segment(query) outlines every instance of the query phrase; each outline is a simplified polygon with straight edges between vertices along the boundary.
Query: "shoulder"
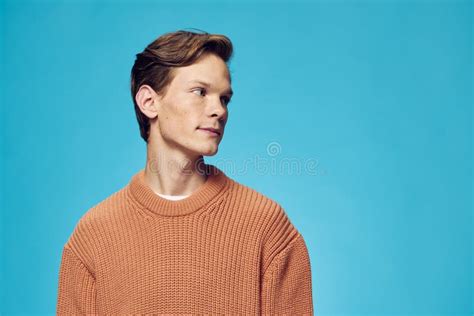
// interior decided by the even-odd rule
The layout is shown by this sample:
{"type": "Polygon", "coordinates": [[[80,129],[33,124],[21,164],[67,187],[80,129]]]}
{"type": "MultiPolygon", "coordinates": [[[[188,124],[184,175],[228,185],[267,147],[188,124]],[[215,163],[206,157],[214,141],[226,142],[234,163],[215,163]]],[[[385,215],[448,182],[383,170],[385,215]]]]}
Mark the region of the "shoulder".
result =
{"type": "Polygon", "coordinates": [[[129,202],[126,187],[123,187],[92,206],[83,214],[79,222],[98,225],[99,224],[104,224],[112,219],[121,215],[129,202]]]}
{"type": "Polygon", "coordinates": [[[121,188],[121,189],[111,194],[102,200],[93,205],[82,214],[77,224],[78,226],[97,225],[103,224],[111,219],[116,216],[119,216],[124,205],[124,202],[128,202],[126,197],[127,193],[125,188],[121,188]]]}
{"type": "Polygon", "coordinates": [[[233,185],[232,193],[237,204],[240,205],[239,209],[240,211],[249,212],[260,218],[260,223],[263,227],[263,234],[264,242],[268,242],[270,243],[280,241],[285,245],[293,239],[294,239],[299,232],[292,222],[285,208],[274,198],[264,194],[251,187],[233,180],[233,185]]]}
{"type": "Polygon", "coordinates": [[[236,204],[240,206],[239,209],[246,209],[250,211],[258,211],[260,215],[264,215],[267,219],[267,220],[271,220],[271,218],[282,214],[284,211],[282,207],[277,200],[249,186],[232,179],[231,178],[231,182],[229,198],[235,201],[236,204]]]}
{"type": "Polygon", "coordinates": [[[258,218],[258,225],[261,229],[261,234],[259,238],[261,242],[262,272],[266,269],[272,260],[300,238],[300,232],[291,220],[289,215],[283,206],[274,198],[266,195],[249,186],[243,184],[233,180],[231,193],[235,200],[234,204],[239,205],[239,212],[245,212],[250,213],[254,218],[258,218]]]}
{"type": "Polygon", "coordinates": [[[81,214],[74,228],[67,241],[65,246],[73,251],[77,254],[81,252],[86,256],[94,256],[98,247],[98,243],[104,235],[109,227],[117,220],[126,209],[125,206],[127,202],[125,186],[97,203],[81,214]]]}

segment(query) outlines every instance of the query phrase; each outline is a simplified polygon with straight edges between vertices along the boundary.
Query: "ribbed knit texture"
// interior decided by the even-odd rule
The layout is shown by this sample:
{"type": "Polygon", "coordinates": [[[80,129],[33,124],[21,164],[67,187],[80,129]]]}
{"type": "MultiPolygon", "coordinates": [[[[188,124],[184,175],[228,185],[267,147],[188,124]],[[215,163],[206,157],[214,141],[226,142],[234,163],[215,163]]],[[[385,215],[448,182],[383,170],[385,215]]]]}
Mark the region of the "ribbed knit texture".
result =
{"type": "Polygon", "coordinates": [[[313,315],[312,286],[309,254],[303,237],[291,222],[283,208],[275,201],[254,190],[231,179],[219,168],[208,164],[210,173],[205,183],[185,199],[176,201],[163,198],[153,192],[144,180],[144,168],[135,174],[127,185],[84,213],[63,248],[59,277],[57,303],[57,315],[84,314],[164,314],[171,315],[190,314],[313,315]]]}

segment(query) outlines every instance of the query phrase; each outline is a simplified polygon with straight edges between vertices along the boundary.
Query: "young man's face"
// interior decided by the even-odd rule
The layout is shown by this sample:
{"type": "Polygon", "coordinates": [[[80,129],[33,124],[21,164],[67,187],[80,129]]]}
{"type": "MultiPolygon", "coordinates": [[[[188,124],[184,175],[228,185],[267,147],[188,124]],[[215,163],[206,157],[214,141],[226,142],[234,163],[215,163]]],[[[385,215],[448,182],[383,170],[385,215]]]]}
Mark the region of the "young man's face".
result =
{"type": "Polygon", "coordinates": [[[164,142],[172,148],[177,147],[194,156],[204,155],[211,156],[217,153],[219,144],[223,138],[224,130],[228,117],[227,103],[230,101],[231,95],[230,75],[226,64],[221,58],[213,54],[205,54],[193,64],[185,67],[174,68],[174,77],[163,97],[157,95],[155,101],[157,113],[157,120],[151,123],[151,133],[157,133],[151,137],[158,137],[160,143],[164,142]],[[204,130],[204,128],[212,128],[217,130],[218,134],[204,130]]]}

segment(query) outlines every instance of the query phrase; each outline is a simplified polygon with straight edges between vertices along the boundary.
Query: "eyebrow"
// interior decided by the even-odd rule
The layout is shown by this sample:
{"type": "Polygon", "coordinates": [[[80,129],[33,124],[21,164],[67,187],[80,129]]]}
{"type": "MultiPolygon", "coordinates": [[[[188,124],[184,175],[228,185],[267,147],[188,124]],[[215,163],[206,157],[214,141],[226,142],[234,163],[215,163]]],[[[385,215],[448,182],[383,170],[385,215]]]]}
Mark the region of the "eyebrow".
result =
{"type": "MultiPolygon", "coordinates": [[[[191,83],[198,83],[203,85],[209,88],[210,86],[211,88],[211,84],[203,81],[201,80],[192,80],[188,82],[191,83]]],[[[233,91],[232,88],[230,88],[223,93],[225,93],[231,96],[233,95],[233,91]]]]}

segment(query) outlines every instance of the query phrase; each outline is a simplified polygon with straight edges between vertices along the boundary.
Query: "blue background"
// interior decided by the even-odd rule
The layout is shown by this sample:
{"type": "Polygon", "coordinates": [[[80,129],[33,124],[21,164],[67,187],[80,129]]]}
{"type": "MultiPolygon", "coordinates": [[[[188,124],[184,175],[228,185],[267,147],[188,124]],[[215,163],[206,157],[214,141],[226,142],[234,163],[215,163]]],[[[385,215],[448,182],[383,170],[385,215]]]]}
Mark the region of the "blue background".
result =
{"type": "Polygon", "coordinates": [[[228,35],[236,48],[230,65],[235,95],[229,107],[230,117],[218,154],[206,161],[241,166],[256,156],[278,166],[286,159],[301,165],[309,159],[317,167],[297,173],[261,171],[251,165],[239,172],[224,168],[228,175],[278,201],[305,238],[311,258],[315,315],[473,315],[472,266],[472,73],[473,7],[470,1],[440,1],[321,1],[317,2],[247,1],[154,2],[150,1],[1,1],[1,196],[2,314],[54,314],[62,247],[80,217],[88,209],[128,183],[131,176],[145,165],[145,144],[140,137],[129,89],[129,76],[135,55],[160,34],[184,28],[193,28],[228,35]]]}

